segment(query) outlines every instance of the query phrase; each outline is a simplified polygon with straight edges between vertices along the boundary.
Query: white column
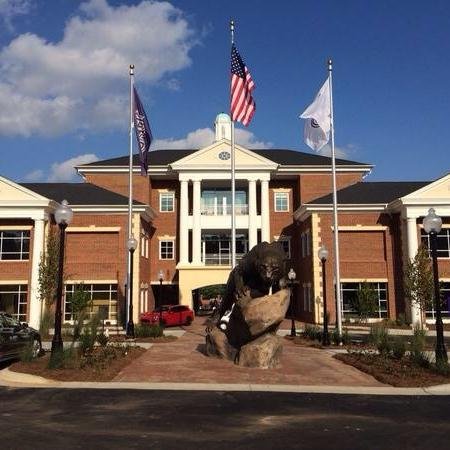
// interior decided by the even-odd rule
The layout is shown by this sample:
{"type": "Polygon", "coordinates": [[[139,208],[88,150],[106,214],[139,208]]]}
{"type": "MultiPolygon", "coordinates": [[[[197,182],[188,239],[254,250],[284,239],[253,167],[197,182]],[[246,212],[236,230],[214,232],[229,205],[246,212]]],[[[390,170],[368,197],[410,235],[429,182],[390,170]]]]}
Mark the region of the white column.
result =
{"type": "Polygon", "coordinates": [[[269,202],[269,184],[268,180],[261,180],[261,237],[262,241],[271,242],[270,235],[270,231],[269,202]]]}
{"type": "Polygon", "coordinates": [[[201,264],[201,180],[193,180],[193,214],[192,247],[193,264],[197,265],[201,264]]]}
{"type": "Polygon", "coordinates": [[[31,273],[29,300],[29,325],[34,328],[39,329],[41,314],[41,308],[42,304],[39,298],[38,289],[39,265],[42,254],[44,250],[44,227],[45,223],[43,219],[36,219],[34,222],[34,230],[33,239],[31,273]]]}
{"type": "MultiPolygon", "coordinates": [[[[413,260],[418,250],[417,226],[417,222],[415,217],[407,217],[406,221],[407,223],[407,236],[408,256],[409,260],[413,260]]],[[[421,318],[420,309],[416,303],[411,302],[410,306],[411,310],[411,321],[414,326],[421,324],[421,318]]]]}
{"type": "Polygon", "coordinates": [[[249,180],[248,189],[249,192],[248,199],[249,228],[248,234],[249,238],[249,252],[257,243],[257,209],[256,186],[256,180],[249,180]]]}
{"type": "Polygon", "coordinates": [[[180,250],[179,261],[182,264],[187,264],[188,262],[189,235],[188,226],[188,182],[187,180],[181,180],[180,199],[180,225],[179,240],[180,238],[179,247],[180,250]]]}

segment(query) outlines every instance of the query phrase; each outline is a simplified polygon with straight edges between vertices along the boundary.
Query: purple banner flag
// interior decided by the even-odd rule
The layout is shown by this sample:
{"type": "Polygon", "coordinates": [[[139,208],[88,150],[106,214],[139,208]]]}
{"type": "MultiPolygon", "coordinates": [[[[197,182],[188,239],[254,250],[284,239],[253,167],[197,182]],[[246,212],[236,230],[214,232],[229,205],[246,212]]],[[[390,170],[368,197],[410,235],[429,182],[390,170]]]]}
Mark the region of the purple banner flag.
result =
{"type": "Polygon", "coordinates": [[[147,159],[149,148],[153,138],[146,114],[139,97],[136,89],[133,85],[133,114],[136,136],[139,148],[139,152],[141,171],[141,175],[146,176],[148,169],[148,164],[147,159]]]}

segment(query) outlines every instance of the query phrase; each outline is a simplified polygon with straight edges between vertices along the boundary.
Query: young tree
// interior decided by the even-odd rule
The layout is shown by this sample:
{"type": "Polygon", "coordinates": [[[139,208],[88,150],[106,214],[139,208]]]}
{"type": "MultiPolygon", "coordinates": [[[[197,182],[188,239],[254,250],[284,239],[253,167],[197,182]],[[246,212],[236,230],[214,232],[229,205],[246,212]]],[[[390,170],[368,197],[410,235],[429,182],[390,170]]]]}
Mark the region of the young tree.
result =
{"type": "Polygon", "coordinates": [[[373,285],[373,284],[366,282],[361,283],[356,295],[352,303],[352,307],[357,313],[361,321],[362,322],[366,322],[369,317],[373,316],[377,312],[378,308],[378,295],[373,285]]]}
{"type": "Polygon", "coordinates": [[[421,245],[412,261],[408,262],[405,272],[404,282],[405,296],[409,298],[411,302],[417,305],[421,312],[421,323],[425,324],[425,311],[432,308],[432,304],[434,295],[434,286],[432,265],[429,257],[428,250],[424,245],[421,245]]]}
{"type": "Polygon", "coordinates": [[[39,264],[38,283],[38,292],[40,300],[45,302],[47,308],[53,304],[55,300],[57,286],[58,270],[59,246],[59,240],[56,232],[51,231],[48,236],[45,253],[41,254],[41,259],[39,264]]]}

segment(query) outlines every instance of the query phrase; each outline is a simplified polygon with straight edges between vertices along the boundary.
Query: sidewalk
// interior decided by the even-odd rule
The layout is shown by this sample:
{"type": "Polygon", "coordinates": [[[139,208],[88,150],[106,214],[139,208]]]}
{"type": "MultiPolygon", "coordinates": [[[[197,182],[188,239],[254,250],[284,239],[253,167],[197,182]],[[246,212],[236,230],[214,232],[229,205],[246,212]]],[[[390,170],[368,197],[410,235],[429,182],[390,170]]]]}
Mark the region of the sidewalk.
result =
{"type": "MultiPolygon", "coordinates": [[[[268,370],[238,367],[231,362],[217,358],[207,357],[204,353],[204,318],[197,318],[192,325],[181,330],[172,329],[170,333],[183,334],[176,341],[151,345],[146,352],[121,371],[112,382],[101,383],[85,382],[59,382],[10,371],[6,369],[0,371],[0,385],[14,387],[121,389],[242,391],[259,391],[358,394],[387,395],[450,395],[450,385],[435,386],[428,388],[396,388],[382,384],[369,375],[362,372],[333,358],[334,351],[297,346],[287,339],[284,342],[280,368],[268,370]]],[[[288,334],[291,321],[285,321],[279,334],[288,334]]]]}

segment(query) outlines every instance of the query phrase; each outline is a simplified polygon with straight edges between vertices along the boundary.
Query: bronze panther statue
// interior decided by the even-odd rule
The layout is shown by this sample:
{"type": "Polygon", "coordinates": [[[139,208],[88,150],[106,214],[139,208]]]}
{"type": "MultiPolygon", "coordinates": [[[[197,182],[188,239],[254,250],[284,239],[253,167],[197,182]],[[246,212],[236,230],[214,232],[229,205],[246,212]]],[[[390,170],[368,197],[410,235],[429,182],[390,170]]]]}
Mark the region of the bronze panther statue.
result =
{"type": "Polygon", "coordinates": [[[224,296],[217,315],[214,317],[219,319],[228,311],[230,311],[234,303],[241,297],[247,297],[256,298],[269,294],[270,289],[272,288],[273,293],[286,286],[286,280],[285,276],[286,272],[285,262],[286,256],[281,244],[277,242],[270,243],[266,242],[262,242],[255,246],[244,256],[236,267],[231,272],[228,279],[224,296]]]}

